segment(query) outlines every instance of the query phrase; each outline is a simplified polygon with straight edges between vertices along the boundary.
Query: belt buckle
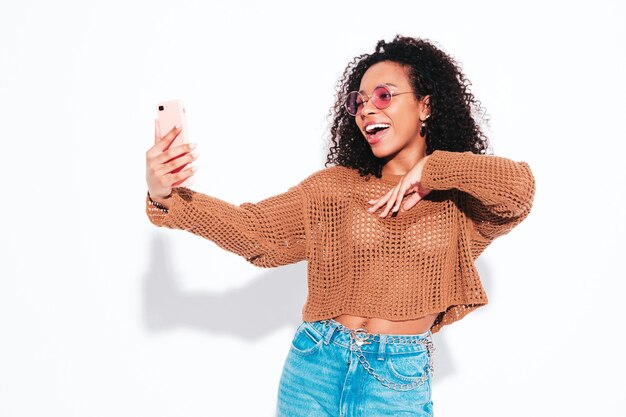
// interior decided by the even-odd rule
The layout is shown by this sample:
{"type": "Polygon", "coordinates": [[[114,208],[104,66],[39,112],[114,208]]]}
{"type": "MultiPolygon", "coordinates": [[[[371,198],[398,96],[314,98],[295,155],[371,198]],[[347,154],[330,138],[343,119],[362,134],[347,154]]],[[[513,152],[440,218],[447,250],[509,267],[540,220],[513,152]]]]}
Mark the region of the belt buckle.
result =
{"type": "Polygon", "coordinates": [[[367,341],[370,335],[365,328],[359,328],[351,331],[354,337],[355,341],[355,342],[359,347],[363,344],[371,344],[371,342],[367,341]]]}

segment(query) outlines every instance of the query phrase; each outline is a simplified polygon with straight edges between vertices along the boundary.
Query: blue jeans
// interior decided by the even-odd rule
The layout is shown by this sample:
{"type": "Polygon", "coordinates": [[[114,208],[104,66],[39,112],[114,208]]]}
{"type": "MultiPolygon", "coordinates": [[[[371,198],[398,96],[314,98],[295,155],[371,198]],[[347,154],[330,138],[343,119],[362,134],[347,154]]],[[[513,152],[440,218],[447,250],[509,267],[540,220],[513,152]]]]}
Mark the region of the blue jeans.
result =
{"type": "Polygon", "coordinates": [[[278,389],[277,417],[337,417],[432,416],[431,385],[432,360],[431,356],[432,336],[430,332],[417,335],[401,335],[369,334],[369,339],[359,346],[357,336],[346,327],[333,319],[311,322],[302,322],[296,331],[285,362],[278,389]],[[375,375],[368,372],[366,362],[375,375]]]}

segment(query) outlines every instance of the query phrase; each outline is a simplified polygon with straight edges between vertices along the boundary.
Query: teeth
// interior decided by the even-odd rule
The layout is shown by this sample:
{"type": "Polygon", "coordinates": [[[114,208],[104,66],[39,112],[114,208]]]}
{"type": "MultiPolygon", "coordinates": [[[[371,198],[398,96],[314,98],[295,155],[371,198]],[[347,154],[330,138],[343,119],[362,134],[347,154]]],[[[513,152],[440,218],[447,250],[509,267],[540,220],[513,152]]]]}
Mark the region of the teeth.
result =
{"type": "Polygon", "coordinates": [[[367,126],[365,130],[369,133],[375,129],[380,128],[388,128],[391,126],[388,124],[382,123],[378,123],[376,124],[372,124],[367,126]]]}

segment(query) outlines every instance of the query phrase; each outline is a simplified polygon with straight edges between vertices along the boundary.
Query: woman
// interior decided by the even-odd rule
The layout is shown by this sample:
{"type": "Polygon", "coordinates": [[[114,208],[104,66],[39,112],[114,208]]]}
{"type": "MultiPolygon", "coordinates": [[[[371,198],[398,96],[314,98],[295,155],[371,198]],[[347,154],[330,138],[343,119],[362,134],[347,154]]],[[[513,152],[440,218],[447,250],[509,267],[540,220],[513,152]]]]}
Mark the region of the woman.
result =
{"type": "Polygon", "coordinates": [[[246,203],[237,206],[172,184],[194,175],[190,168],[173,175],[167,173],[195,159],[188,144],[164,151],[179,132],[175,129],[161,138],[157,131],[156,144],[147,152],[147,214],[155,225],[188,230],[242,256],[255,265],[268,267],[308,260],[308,293],[302,321],[293,338],[281,377],[277,406],[279,416],[432,416],[431,386],[432,372],[432,334],[488,302],[473,262],[489,243],[521,222],[529,214],[534,194],[534,179],[527,164],[485,154],[489,144],[471,113],[482,110],[468,88],[469,83],[454,60],[426,40],[397,36],[392,42],[379,41],[374,53],[358,56],[344,71],[333,110],[332,143],[325,167],[286,192],[254,204],[246,203]]]}

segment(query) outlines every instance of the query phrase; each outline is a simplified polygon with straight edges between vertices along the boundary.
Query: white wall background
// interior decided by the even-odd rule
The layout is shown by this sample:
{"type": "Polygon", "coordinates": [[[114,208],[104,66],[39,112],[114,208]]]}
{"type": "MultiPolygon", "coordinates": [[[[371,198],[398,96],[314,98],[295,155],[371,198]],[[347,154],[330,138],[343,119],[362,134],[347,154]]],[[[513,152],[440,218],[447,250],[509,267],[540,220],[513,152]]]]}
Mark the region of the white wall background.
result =
{"type": "Polygon", "coordinates": [[[510,234],[497,240],[478,262],[491,304],[435,335],[438,347],[434,399],[437,416],[624,416],[624,308],[625,165],[626,15],[620,2],[528,2],[498,5],[491,2],[233,2],[160,1],[20,1],[0,5],[0,211],[3,220],[0,243],[0,416],[273,416],[280,373],[306,296],[306,263],[264,271],[192,234],[153,227],[144,215],[145,152],[153,141],[154,104],[161,99],[181,98],[186,102],[190,132],[200,154],[194,188],[233,203],[253,202],[284,191],[324,165],[329,110],[335,85],[347,62],[397,33],[430,38],[459,60],[492,119],[490,135],[495,154],[529,162],[537,179],[536,202],[530,217],[510,234]]]}

